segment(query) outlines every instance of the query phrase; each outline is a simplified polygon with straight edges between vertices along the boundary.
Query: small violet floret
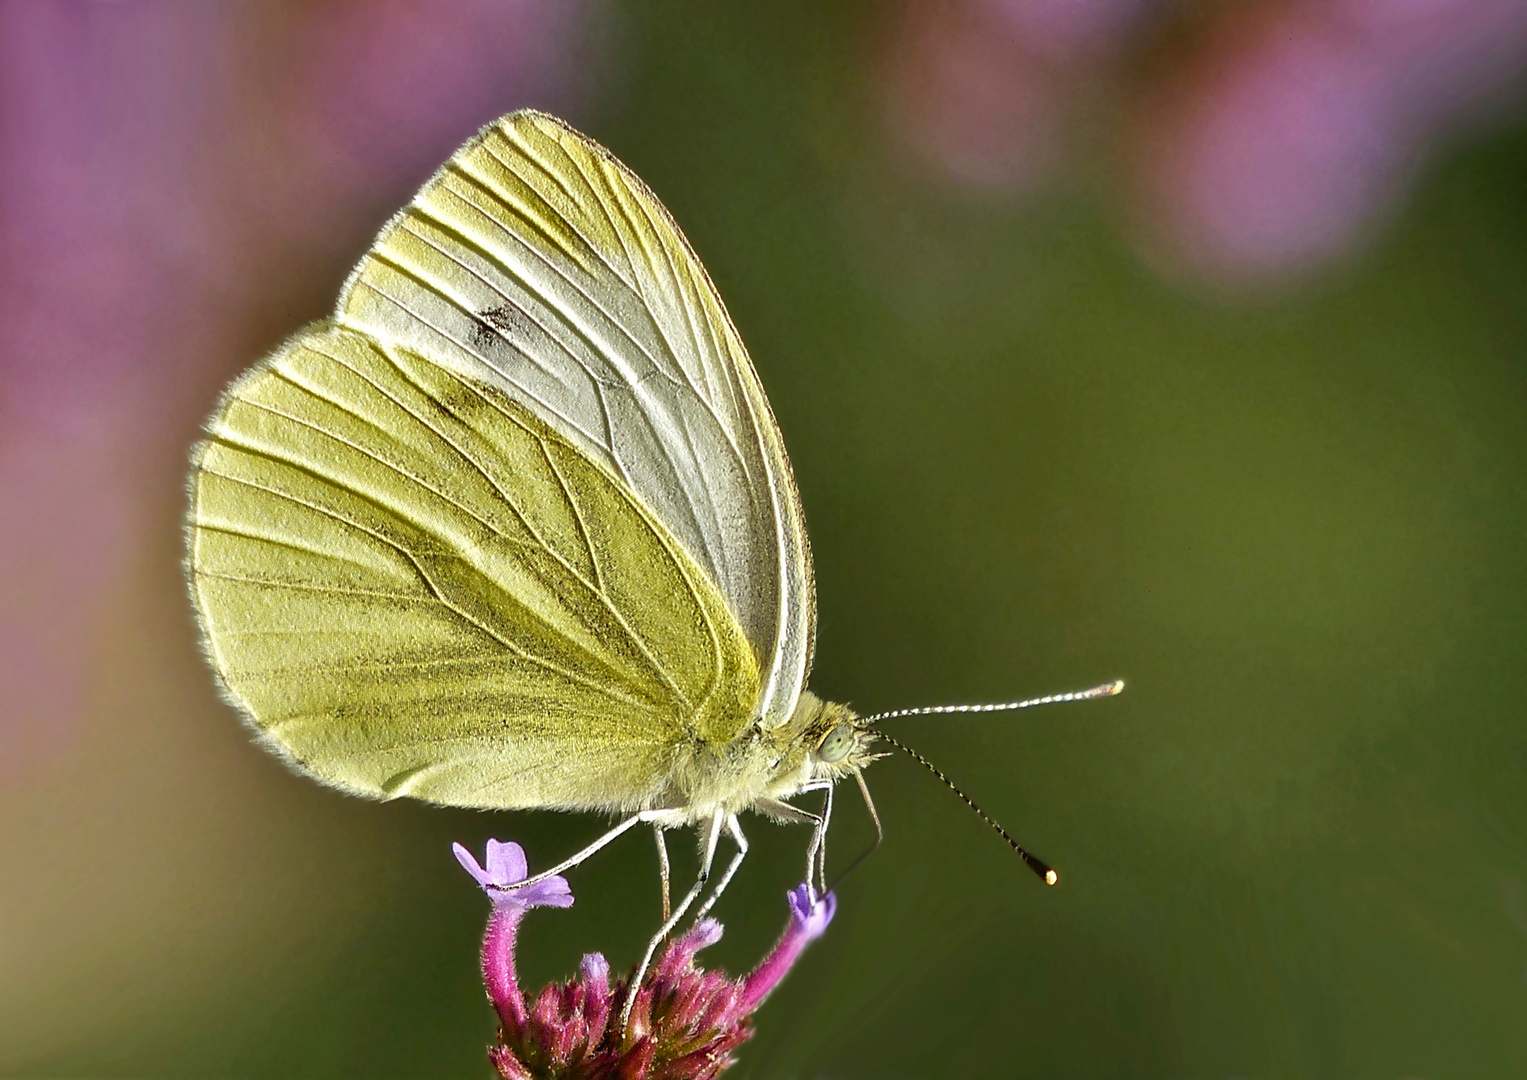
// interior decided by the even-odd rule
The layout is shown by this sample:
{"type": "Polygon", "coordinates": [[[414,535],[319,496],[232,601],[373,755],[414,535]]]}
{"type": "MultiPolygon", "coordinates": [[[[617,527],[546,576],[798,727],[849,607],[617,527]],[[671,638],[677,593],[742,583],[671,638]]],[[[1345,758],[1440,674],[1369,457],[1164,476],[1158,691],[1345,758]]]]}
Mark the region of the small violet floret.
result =
{"type": "Polygon", "coordinates": [[[801,884],[787,895],[792,920],[777,946],[743,982],[745,999],[749,1010],[757,1006],[782,979],[807,945],[824,933],[836,910],[836,898],[831,892],[818,898],[809,884],[801,884]]]}
{"type": "Polygon", "coordinates": [[[573,905],[574,899],[565,877],[554,876],[523,888],[512,888],[528,877],[527,861],[523,848],[515,842],[504,843],[490,838],[486,847],[486,867],[479,865],[474,856],[460,843],[453,844],[453,851],[458,861],[488,894],[496,906],[508,905],[526,909],[544,906],[564,908],[573,905]]]}
{"type": "Polygon", "coordinates": [[[675,1080],[711,1080],[734,1062],[733,1051],[752,1035],[751,1013],[783,978],[808,943],[823,934],[837,905],[832,894],[819,897],[805,883],[788,894],[790,921],[778,943],[751,974],[739,979],[695,967],[695,955],[722,937],[721,923],[705,918],[668,945],[635,991],[628,1022],[622,1027],[619,1019],[630,992],[629,977],[611,983],[609,963],[597,952],[584,956],[577,978],[546,986],[528,1006],[514,972],[514,947],[520,921],[530,907],[569,907],[574,899],[565,879],[556,876],[520,889],[511,887],[528,877],[524,851],[518,844],[488,841],[485,868],[460,844],[454,846],[456,857],[494,902],[481,954],[485,985],[501,1021],[498,1044],[489,1050],[490,1061],[505,1080],[551,1077],[572,1080],[650,1080],[661,1076],[675,1080]]]}
{"type": "Polygon", "coordinates": [[[836,897],[830,893],[818,899],[808,884],[802,884],[787,895],[794,923],[807,942],[814,940],[823,934],[835,915],[836,897]]]}

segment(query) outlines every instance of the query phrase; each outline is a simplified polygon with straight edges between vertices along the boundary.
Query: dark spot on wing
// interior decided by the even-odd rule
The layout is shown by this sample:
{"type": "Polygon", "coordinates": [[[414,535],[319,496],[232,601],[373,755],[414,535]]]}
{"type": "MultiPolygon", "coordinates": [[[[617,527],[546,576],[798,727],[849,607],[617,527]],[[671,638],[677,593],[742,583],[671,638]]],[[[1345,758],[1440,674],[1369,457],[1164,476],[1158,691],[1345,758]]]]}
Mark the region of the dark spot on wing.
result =
{"type": "Polygon", "coordinates": [[[529,321],[518,311],[506,304],[477,313],[477,322],[473,336],[473,346],[482,351],[492,346],[497,338],[512,342],[517,334],[522,341],[530,332],[529,321]]]}

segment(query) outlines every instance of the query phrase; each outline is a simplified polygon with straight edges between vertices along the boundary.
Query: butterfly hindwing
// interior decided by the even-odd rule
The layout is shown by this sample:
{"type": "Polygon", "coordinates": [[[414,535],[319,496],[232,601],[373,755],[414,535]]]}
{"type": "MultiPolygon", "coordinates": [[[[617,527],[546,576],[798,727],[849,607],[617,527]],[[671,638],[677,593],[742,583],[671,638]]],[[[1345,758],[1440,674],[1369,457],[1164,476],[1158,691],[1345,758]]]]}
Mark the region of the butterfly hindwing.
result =
{"type": "Polygon", "coordinates": [[[329,323],[302,333],[231,388],[196,459],[191,527],[192,581],[212,657],[230,693],[260,731],[307,771],[342,788],[383,796],[406,794],[452,805],[618,809],[662,803],[664,785],[684,756],[727,742],[750,715],[760,684],[753,651],[708,575],[644,502],[600,463],[499,389],[402,347],[329,323]]]}

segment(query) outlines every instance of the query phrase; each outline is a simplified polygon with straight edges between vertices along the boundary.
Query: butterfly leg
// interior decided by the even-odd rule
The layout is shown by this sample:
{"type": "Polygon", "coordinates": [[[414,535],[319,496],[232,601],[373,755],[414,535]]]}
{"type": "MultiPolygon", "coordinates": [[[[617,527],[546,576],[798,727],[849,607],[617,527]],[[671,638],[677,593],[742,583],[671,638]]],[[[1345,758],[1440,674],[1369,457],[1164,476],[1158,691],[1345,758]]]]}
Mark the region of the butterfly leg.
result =
{"type": "Polygon", "coordinates": [[[815,829],[808,851],[808,880],[810,880],[810,867],[814,859],[819,894],[825,894],[827,887],[825,874],[826,866],[826,840],[833,809],[834,787],[829,784],[823,786],[824,796],[824,804],[820,816],[820,822],[815,829]]]}
{"type": "Polygon", "coordinates": [[[662,901],[663,921],[667,921],[671,916],[670,897],[670,866],[666,843],[664,826],[660,823],[654,822],[654,830],[658,856],[662,901]]]}
{"type": "Polygon", "coordinates": [[[834,787],[830,781],[820,781],[805,785],[800,789],[801,793],[820,790],[824,792],[824,805],[820,814],[798,811],[809,818],[814,828],[807,852],[806,882],[810,884],[814,881],[817,892],[826,893],[825,869],[826,857],[826,836],[832,815],[834,787]]]}
{"type": "Polygon", "coordinates": [[[701,863],[696,882],[650,941],[642,959],[629,985],[630,989],[621,1012],[620,1025],[623,1032],[636,999],[636,994],[658,947],[671,932],[703,890],[709,879],[722,827],[727,816],[724,811],[718,809],[712,816],[702,835],[701,863]]]}
{"type": "Polygon", "coordinates": [[[632,816],[614,827],[586,847],[560,863],[548,869],[514,884],[510,889],[517,889],[538,883],[578,865],[589,857],[638,824],[653,821],[671,811],[654,810],[642,812],[632,816]]]}
{"type": "MultiPolygon", "coordinates": [[[[808,847],[804,882],[814,887],[813,881],[817,875],[818,853],[821,849],[825,830],[824,816],[779,800],[768,800],[758,804],[760,808],[776,821],[787,824],[808,824],[813,830],[812,840],[808,847]]],[[[820,790],[828,785],[809,786],[801,790],[820,790]]]]}
{"type": "Polygon", "coordinates": [[[727,829],[737,846],[737,850],[723,875],[713,891],[695,915],[696,922],[705,917],[726,889],[749,851],[749,845],[741,829],[739,819],[733,814],[727,817],[727,829]]]}

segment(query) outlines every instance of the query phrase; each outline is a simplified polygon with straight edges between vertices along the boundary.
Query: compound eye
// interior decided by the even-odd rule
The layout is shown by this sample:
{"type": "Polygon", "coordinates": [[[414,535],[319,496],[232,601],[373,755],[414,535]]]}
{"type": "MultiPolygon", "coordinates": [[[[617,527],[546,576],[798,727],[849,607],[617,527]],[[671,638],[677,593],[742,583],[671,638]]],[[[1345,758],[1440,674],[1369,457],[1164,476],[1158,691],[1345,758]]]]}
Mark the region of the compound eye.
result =
{"type": "Polygon", "coordinates": [[[839,724],[830,731],[817,749],[817,758],[826,763],[836,763],[846,756],[854,744],[854,728],[847,724],[839,724]]]}

